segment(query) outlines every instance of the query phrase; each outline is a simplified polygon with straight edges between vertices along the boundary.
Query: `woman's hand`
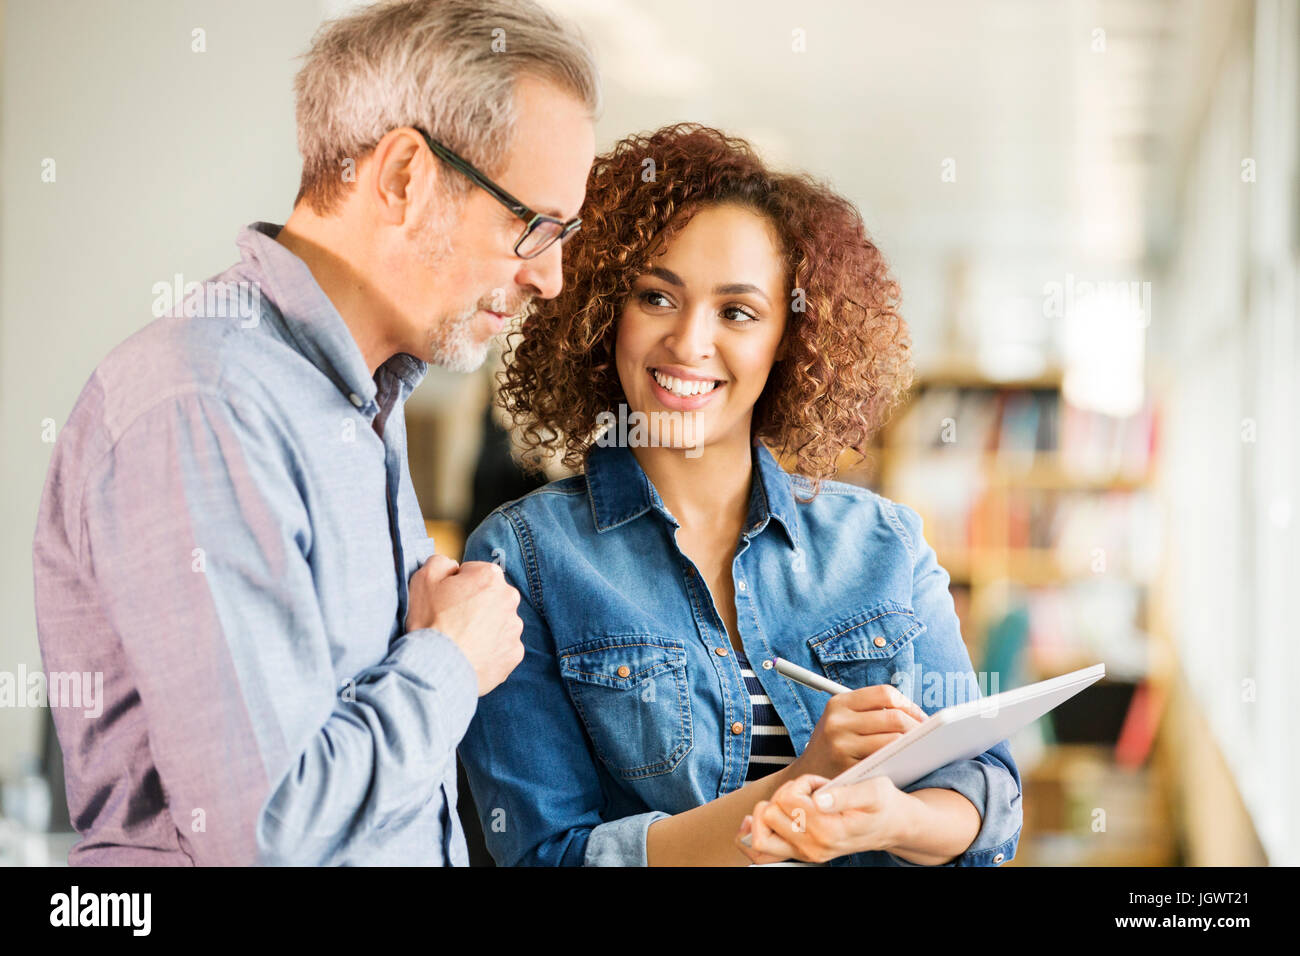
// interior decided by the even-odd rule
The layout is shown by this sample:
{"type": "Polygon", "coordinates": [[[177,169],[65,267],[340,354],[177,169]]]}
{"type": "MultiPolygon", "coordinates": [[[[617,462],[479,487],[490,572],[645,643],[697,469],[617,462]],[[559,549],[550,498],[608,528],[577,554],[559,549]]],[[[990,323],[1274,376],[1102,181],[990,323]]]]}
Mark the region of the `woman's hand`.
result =
{"type": "Polygon", "coordinates": [[[815,774],[832,778],[893,741],[925,720],[927,716],[922,709],[891,684],[878,684],[831,696],[803,753],[786,768],[786,776],[791,779],[803,774],[815,774]]]}
{"type": "Polygon", "coordinates": [[[810,773],[780,786],[770,801],[760,801],[745,819],[735,841],[737,848],[754,863],[762,864],[791,859],[820,863],[852,853],[889,849],[902,840],[912,816],[915,798],[897,789],[888,777],[875,777],[813,796],[813,791],[829,781],[825,778],[810,773]],[[746,846],[740,838],[749,833],[752,845],[746,846]]]}

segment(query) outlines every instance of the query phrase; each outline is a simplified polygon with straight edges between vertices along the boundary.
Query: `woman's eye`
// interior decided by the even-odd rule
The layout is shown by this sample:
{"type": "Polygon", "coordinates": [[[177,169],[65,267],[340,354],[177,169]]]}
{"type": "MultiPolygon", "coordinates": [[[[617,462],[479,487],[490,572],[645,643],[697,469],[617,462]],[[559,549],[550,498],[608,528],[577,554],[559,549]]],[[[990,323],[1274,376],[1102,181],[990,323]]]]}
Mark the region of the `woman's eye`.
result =
{"type": "Polygon", "coordinates": [[[739,306],[728,306],[723,310],[722,314],[728,318],[740,324],[756,321],[758,317],[746,309],[739,306]]]}
{"type": "Polygon", "coordinates": [[[651,290],[647,290],[640,294],[641,301],[648,305],[654,307],[666,307],[672,305],[666,296],[657,291],[651,290]]]}

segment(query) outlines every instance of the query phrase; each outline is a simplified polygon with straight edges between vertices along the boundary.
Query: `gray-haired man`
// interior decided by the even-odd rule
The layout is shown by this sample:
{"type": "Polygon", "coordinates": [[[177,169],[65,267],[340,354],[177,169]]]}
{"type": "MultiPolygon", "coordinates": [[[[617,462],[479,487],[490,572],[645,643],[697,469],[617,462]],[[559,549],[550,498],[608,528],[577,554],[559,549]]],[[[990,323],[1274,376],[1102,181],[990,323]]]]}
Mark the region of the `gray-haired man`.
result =
{"type": "Polygon", "coordinates": [[[296,83],[303,182],[295,209],[283,228],[258,222],[238,235],[243,260],[114,350],[94,372],[60,434],[44,492],[34,546],[38,630],[46,670],[104,672],[104,708],[98,718],[56,709],[73,823],[83,836],[69,862],[91,864],[464,863],[467,853],[455,810],[455,749],[482,695],[504,680],[522,656],[516,594],[495,566],[433,556],[407,469],[403,404],[431,362],[460,370],[475,369],[505,318],[561,288],[561,241],[574,230],[594,152],[595,74],[590,54],[571,30],[529,1],[422,0],[376,5],[322,28],[296,83]]]}

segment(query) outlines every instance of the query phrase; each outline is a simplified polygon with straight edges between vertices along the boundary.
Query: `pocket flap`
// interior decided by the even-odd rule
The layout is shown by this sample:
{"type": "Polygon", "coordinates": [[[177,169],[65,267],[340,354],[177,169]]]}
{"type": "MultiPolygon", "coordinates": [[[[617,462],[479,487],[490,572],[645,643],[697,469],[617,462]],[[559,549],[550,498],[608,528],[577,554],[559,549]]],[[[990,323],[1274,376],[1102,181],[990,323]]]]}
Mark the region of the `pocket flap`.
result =
{"type": "Polygon", "coordinates": [[[813,652],[822,663],[892,658],[904,646],[926,630],[925,625],[917,619],[910,608],[896,602],[886,601],[844,620],[809,639],[808,643],[813,652]]]}
{"type": "Polygon", "coordinates": [[[623,635],[607,635],[571,646],[558,654],[562,676],[569,680],[620,689],[632,688],[645,680],[685,665],[685,646],[681,641],[639,633],[623,635]]]}

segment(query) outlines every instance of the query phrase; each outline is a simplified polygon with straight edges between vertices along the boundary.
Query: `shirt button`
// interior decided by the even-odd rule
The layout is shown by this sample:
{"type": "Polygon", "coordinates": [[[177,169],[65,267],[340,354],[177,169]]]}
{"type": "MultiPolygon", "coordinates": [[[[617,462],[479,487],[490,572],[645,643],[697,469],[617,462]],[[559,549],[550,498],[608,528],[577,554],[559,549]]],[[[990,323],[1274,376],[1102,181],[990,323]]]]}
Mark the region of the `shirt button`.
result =
{"type": "Polygon", "coordinates": [[[724,647],[716,647],[715,650],[715,654],[720,657],[726,657],[728,653],[728,649],[724,647]]]}
{"type": "Polygon", "coordinates": [[[879,647],[883,647],[886,643],[886,639],[879,636],[874,639],[875,646],[879,647]]]}
{"type": "Polygon", "coordinates": [[[770,660],[763,660],[762,665],[763,669],[770,670],[773,666],[773,662],[770,660]]]}
{"type": "Polygon", "coordinates": [[[1005,859],[1004,854],[998,852],[993,858],[993,862],[996,864],[1000,863],[1005,859]]]}
{"type": "Polygon", "coordinates": [[[738,584],[738,589],[742,592],[746,591],[746,582],[742,579],[738,584]]]}
{"type": "Polygon", "coordinates": [[[630,674],[630,668],[624,664],[617,669],[617,675],[621,678],[627,678],[630,674]]]}
{"type": "Polygon", "coordinates": [[[349,393],[349,399],[355,407],[360,407],[363,405],[363,401],[361,397],[355,393],[349,393]]]}
{"type": "Polygon", "coordinates": [[[738,735],[742,734],[744,730],[744,726],[742,722],[736,721],[731,726],[731,731],[733,735],[738,735]]]}

